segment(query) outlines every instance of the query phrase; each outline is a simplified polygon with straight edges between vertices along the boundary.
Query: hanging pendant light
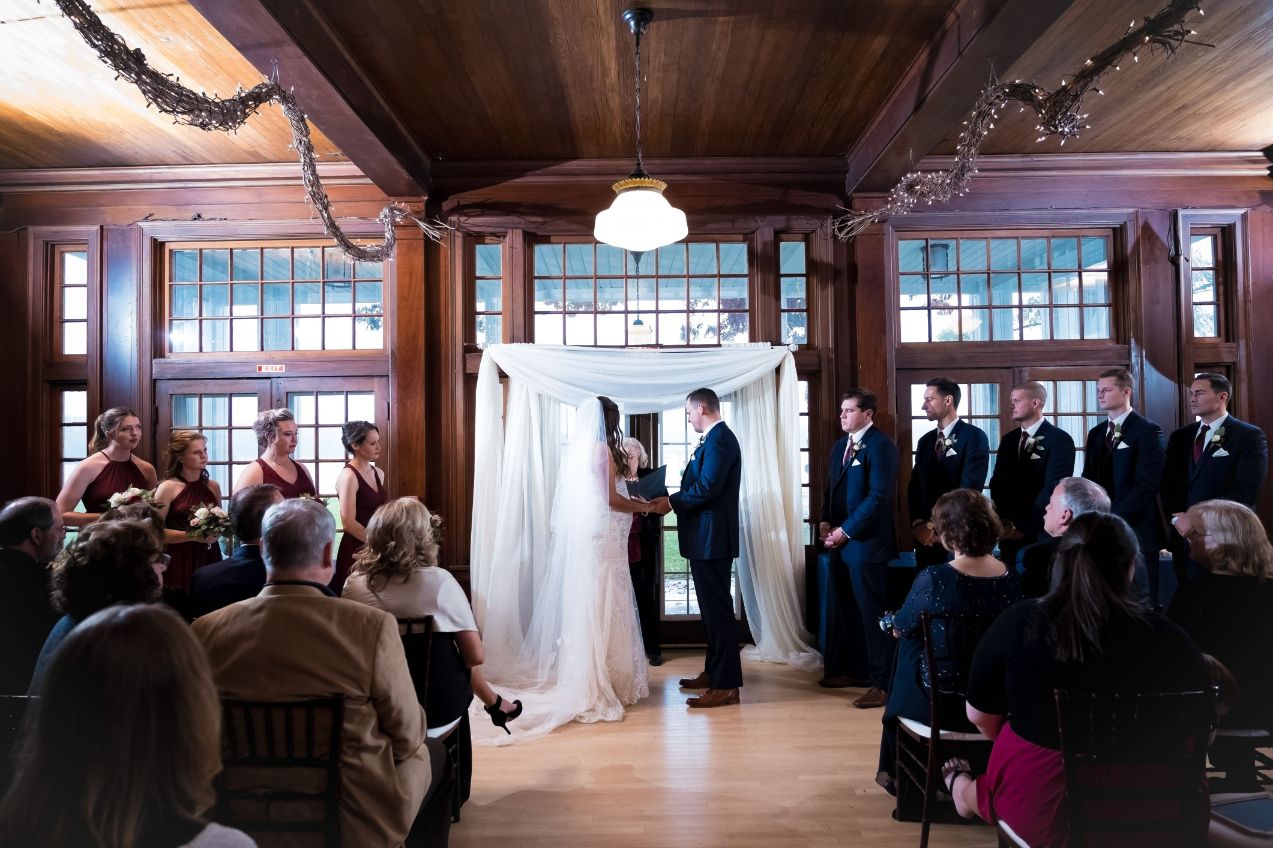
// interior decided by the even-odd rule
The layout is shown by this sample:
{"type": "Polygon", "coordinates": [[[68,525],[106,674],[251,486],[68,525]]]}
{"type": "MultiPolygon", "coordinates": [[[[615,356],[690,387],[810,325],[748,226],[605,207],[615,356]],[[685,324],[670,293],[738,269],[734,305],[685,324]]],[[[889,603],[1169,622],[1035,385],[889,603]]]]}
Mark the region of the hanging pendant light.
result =
{"type": "Polygon", "coordinates": [[[597,214],[593,237],[599,242],[634,252],[645,252],[683,239],[689,233],[685,213],[671,206],[663,195],[667,183],[653,178],[644,170],[641,135],[641,110],[640,106],[641,76],[640,48],[641,38],[653,17],[654,11],[648,8],[630,8],[621,15],[635,36],[635,109],[636,165],[629,177],[612,184],[616,195],[611,207],[597,214]]]}

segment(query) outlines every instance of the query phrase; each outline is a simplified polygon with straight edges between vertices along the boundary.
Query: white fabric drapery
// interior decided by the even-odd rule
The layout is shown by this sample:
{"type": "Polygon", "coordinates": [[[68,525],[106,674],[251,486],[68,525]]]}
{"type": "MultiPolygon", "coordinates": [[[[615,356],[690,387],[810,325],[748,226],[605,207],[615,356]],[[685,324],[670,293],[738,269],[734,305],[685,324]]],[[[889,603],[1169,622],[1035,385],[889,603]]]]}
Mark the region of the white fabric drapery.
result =
{"type": "MultiPolygon", "coordinates": [[[[802,625],[804,569],[799,453],[797,380],[792,356],[787,349],[755,346],[683,351],[644,351],[519,344],[489,346],[482,359],[477,386],[471,565],[473,605],[487,651],[486,675],[495,682],[520,671],[511,666],[522,648],[538,595],[563,589],[547,585],[551,509],[557,489],[563,432],[581,401],[603,394],[613,399],[627,415],[654,412],[681,406],[688,391],[706,385],[735,404],[729,425],[738,436],[743,452],[739,580],[756,646],[747,650],[748,657],[814,670],[821,661],[802,625]],[[500,368],[508,375],[507,406],[499,379],[500,368]]],[[[681,469],[668,468],[674,484],[681,469]]]]}

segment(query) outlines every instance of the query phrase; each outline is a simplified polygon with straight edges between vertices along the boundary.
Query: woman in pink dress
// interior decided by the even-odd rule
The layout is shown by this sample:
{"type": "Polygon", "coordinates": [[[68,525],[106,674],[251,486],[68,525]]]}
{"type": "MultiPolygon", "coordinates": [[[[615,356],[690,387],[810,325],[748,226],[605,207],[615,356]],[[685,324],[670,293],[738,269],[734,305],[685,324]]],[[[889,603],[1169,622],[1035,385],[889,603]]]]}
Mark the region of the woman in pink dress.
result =
{"type": "Polygon", "coordinates": [[[66,481],[56,500],[65,524],[70,527],[81,527],[96,521],[109,507],[109,498],[131,487],[147,490],[155,489],[158,477],[153,466],[133,453],[140,443],[142,436],[140,420],[132,410],[125,408],[111,408],[97,417],[89,445],[90,455],[76,466],[66,481]],[[74,511],[82,501],[85,512],[74,511]]]}
{"type": "Polygon", "coordinates": [[[156,499],[165,522],[165,552],[171,557],[165,582],[168,587],[188,593],[192,576],[197,569],[222,559],[219,541],[202,541],[189,536],[192,516],[200,507],[221,505],[222,494],[217,481],[210,479],[207,470],[207,440],[203,434],[190,431],[178,431],[173,434],[168,447],[164,480],[156,491],[156,499]]]}
{"type": "Polygon", "coordinates": [[[340,505],[340,516],[343,535],[339,547],[331,587],[339,595],[353,566],[355,556],[364,546],[366,539],[366,527],[375,511],[387,500],[384,485],[386,471],[371,464],[378,460],[381,451],[379,431],[373,423],[365,421],[349,421],[342,428],[342,443],[349,459],[337,478],[336,487],[340,505]]]}
{"type": "Polygon", "coordinates": [[[246,467],[234,484],[234,492],[251,486],[266,483],[277,486],[285,499],[306,496],[317,498],[317,492],[309,474],[302,464],[293,460],[290,455],[296,448],[298,439],[295,418],[290,409],[280,408],[259,412],[253,427],[262,456],[246,467]]]}

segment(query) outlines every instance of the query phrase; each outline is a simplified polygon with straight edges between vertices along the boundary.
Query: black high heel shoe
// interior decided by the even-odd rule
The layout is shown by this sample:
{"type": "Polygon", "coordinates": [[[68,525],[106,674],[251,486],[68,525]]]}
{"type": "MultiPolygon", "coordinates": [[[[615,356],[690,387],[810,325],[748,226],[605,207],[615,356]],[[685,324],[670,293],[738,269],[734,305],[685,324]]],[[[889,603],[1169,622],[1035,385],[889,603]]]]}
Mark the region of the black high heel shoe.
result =
{"type": "Polygon", "coordinates": [[[523,710],[523,706],[521,700],[514,700],[515,708],[511,710],[502,709],[502,705],[506,703],[505,699],[497,695],[497,702],[492,705],[484,706],[484,710],[489,714],[493,725],[505,730],[506,734],[511,735],[511,731],[507,728],[506,724],[520,716],[523,710]]]}

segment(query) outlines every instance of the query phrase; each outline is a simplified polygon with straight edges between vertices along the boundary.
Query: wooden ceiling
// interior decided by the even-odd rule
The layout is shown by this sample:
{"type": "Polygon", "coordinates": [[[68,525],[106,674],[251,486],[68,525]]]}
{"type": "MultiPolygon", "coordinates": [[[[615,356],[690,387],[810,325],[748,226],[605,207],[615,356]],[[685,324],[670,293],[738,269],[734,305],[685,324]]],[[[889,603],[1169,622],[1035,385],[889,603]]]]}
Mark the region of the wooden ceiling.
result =
{"type": "MultiPolygon", "coordinates": [[[[1091,127],[1062,147],[1055,138],[1038,143],[1034,115],[1011,109],[982,147],[985,154],[1063,152],[1070,153],[1233,151],[1260,150],[1273,143],[1273,2],[1262,0],[1217,0],[1203,3],[1204,15],[1194,20],[1195,40],[1216,46],[1212,48],[1186,43],[1174,57],[1142,50],[1139,61],[1127,61],[1101,81],[1102,96],[1091,96],[1086,103],[1091,127]]],[[[1086,59],[1123,36],[1129,23],[1157,11],[1162,4],[1153,0],[1079,0],[1012,66],[1000,78],[1032,80],[1050,89],[1075,72],[1086,59]]],[[[948,135],[936,153],[954,153],[957,132],[948,135]]]]}
{"type": "MultiPolygon", "coordinates": [[[[91,167],[176,164],[277,162],[294,160],[287,123],[278,108],[265,107],[234,135],[177,125],[146,103],[133,85],[115,78],[52,3],[33,0],[0,0],[0,157],[0,169],[91,167]]],[[[133,47],[142,49],[156,70],[177,74],[186,85],[209,92],[232,93],[239,82],[250,88],[262,75],[185,1],[159,2],[152,0],[90,0],[95,12],[133,47]]],[[[330,158],[337,150],[319,131],[313,137],[319,155],[330,158]]]]}
{"type": "MultiPolygon", "coordinates": [[[[621,0],[89,0],[105,21],[162,70],[171,71],[192,87],[225,93],[254,82],[275,57],[309,113],[320,155],[337,156],[340,148],[388,193],[405,195],[428,183],[430,163],[632,158],[632,37],[620,19],[621,0]]],[[[1158,11],[1159,0],[695,0],[660,7],[643,43],[645,152],[651,158],[849,156],[853,184],[870,169],[877,182],[899,161],[953,150],[951,127],[971,104],[994,58],[1003,78],[1031,78],[1053,86],[1092,53],[1121,36],[1128,22],[1158,11]]],[[[293,161],[286,124],[276,107],[266,107],[234,136],[173,125],[109,72],[47,0],[0,0],[0,169],[293,161]]],[[[1106,96],[1090,102],[1092,128],[1063,152],[1253,150],[1273,143],[1273,4],[1264,0],[1218,0],[1208,5],[1197,36],[1217,49],[1187,46],[1169,62],[1148,55],[1105,81],[1106,96]]],[[[1030,115],[1010,115],[989,138],[986,153],[1055,152],[1055,142],[1036,145],[1030,115]]]]}

